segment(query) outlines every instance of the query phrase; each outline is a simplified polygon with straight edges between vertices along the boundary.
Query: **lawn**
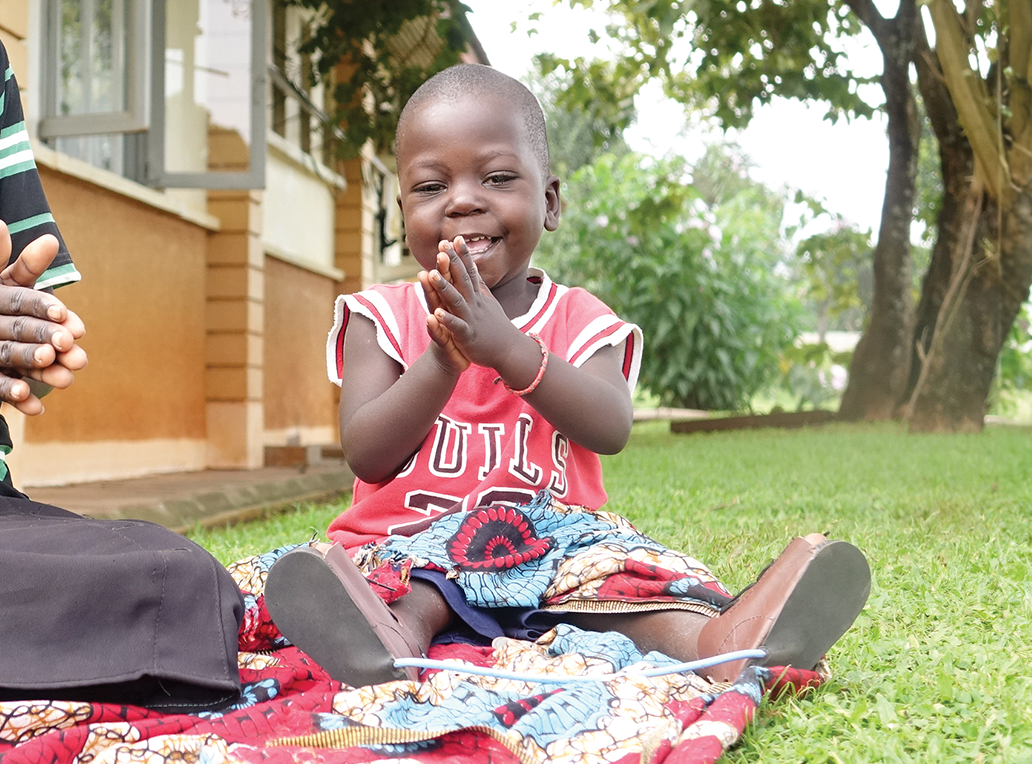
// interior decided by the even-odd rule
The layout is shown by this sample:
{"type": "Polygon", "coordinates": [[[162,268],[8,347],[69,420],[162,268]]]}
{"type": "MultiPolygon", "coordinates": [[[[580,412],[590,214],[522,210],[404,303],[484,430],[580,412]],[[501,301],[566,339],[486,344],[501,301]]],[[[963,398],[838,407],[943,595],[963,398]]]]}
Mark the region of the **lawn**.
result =
{"type": "MultiPolygon", "coordinates": [[[[816,695],[766,704],[740,744],[724,759],[729,762],[1032,761],[1032,455],[1032,431],[995,426],[978,435],[948,436],[906,434],[894,426],[839,425],[795,431],[764,430],[702,435],[671,435],[663,422],[637,424],[629,446],[620,455],[604,459],[611,508],[632,520],[641,530],[708,563],[733,591],[746,584],[795,535],[819,530],[856,544],[868,554],[873,573],[872,594],[865,611],[828,656],[835,678],[816,695]]],[[[225,562],[278,545],[319,535],[343,505],[302,507],[296,512],[224,531],[201,531],[193,536],[225,562]]]]}

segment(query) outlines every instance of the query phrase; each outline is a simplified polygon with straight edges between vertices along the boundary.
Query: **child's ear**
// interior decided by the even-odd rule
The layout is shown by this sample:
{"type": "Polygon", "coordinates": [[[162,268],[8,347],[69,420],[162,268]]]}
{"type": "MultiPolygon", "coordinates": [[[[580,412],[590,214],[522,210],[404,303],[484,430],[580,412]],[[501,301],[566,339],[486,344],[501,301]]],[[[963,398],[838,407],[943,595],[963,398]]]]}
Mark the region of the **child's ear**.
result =
{"type": "Polygon", "coordinates": [[[555,175],[551,175],[546,181],[545,188],[546,212],[544,228],[549,231],[554,231],[558,226],[561,208],[560,187],[560,179],[555,175]]]}

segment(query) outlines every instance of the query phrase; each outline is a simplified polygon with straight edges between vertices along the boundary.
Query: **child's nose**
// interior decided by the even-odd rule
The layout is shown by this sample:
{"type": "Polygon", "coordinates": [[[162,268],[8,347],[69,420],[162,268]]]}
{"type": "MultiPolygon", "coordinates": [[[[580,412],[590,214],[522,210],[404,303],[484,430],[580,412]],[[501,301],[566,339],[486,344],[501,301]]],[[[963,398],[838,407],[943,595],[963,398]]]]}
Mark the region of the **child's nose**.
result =
{"type": "Polygon", "coordinates": [[[460,216],[476,214],[484,211],[484,203],[479,184],[471,182],[459,182],[452,185],[446,212],[447,216],[460,216]]]}

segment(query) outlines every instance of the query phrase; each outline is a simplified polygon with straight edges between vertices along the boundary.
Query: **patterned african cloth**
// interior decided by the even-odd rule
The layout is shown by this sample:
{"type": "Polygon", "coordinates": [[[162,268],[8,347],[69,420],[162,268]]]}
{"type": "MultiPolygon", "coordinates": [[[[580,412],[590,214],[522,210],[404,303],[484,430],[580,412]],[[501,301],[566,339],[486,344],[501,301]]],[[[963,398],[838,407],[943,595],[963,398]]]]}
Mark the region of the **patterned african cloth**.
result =
{"type": "MultiPolygon", "coordinates": [[[[648,762],[675,764],[715,761],[739,739],[765,694],[817,686],[827,675],[814,672],[749,667],[730,685],[712,685],[691,672],[646,678],[638,671],[674,663],[659,653],[642,654],[620,634],[587,632],[561,624],[533,642],[499,637],[489,646],[454,644],[431,647],[429,657],[461,666],[484,667],[522,674],[519,678],[477,676],[450,670],[423,670],[418,681],[397,681],[356,689],[334,681],[302,652],[287,643],[269,619],[262,591],[269,566],[292,546],[234,563],[229,570],[245,594],[246,610],[239,637],[239,663],[245,690],[240,703],[216,713],[164,714],[132,706],[62,701],[0,702],[0,758],[6,764],[78,764],[112,762],[153,762],[353,764],[359,762],[435,763],[648,762]],[[586,676],[601,676],[603,681],[583,682],[586,676]]],[[[447,561],[429,538],[411,540],[410,555],[425,541],[427,556],[416,561],[446,569],[472,591],[482,591],[487,602],[505,588],[491,585],[490,574],[508,581],[508,565],[532,563],[528,580],[540,580],[542,604],[557,603],[567,610],[578,597],[641,597],[642,601],[706,601],[706,591],[725,596],[690,558],[666,552],[615,517],[596,512],[591,523],[539,496],[539,508],[510,513],[499,507],[474,522],[475,512],[448,518],[452,525],[431,528],[436,534],[450,531],[447,561]],[[634,555],[611,568],[598,550],[599,537],[634,555]],[[596,562],[582,567],[571,562],[583,553],[596,562]],[[477,535],[480,528],[493,523],[492,532],[477,535]]],[[[402,575],[414,558],[399,563],[400,544],[387,543],[375,571],[402,575]]]]}
{"type": "MultiPolygon", "coordinates": [[[[498,505],[444,516],[413,537],[391,536],[382,543],[363,546],[354,558],[374,583],[394,573],[404,579],[404,568],[413,567],[444,572],[461,587],[469,605],[482,608],[511,607],[568,611],[619,612],[676,608],[714,616],[732,596],[703,564],[682,553],[670,550],[637,531],[626,519],[612,513],[562,504],[547,491],[541,491],[532,502],[517,506],[498,505]]],[[[388,602],[396,596],[397,584],[378,589],[388,602]]]]}

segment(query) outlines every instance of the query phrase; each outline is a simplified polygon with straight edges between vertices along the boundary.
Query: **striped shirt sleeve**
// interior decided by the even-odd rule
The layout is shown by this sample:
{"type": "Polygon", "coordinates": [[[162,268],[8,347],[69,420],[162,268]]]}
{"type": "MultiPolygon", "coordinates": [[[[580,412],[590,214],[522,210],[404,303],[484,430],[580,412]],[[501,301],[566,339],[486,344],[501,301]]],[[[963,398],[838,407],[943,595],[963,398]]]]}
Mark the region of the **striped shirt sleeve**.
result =
{"type": "Polygon", "coordinates": [[[13,262],[26,246],[41,235],[49,233],[57,237],[60,245],[58,254],[49,268],[37,282],[36,288],[58,287],[78,281],[81,277],[74,265],[55,222],[43,190],[29,142],[17,83],[6,50],[0,42],[0,69],[3,73],[4,86],[0,96],[0,217],[8,226],[12,240],[12,252],[9,262],[13,262]]]}

